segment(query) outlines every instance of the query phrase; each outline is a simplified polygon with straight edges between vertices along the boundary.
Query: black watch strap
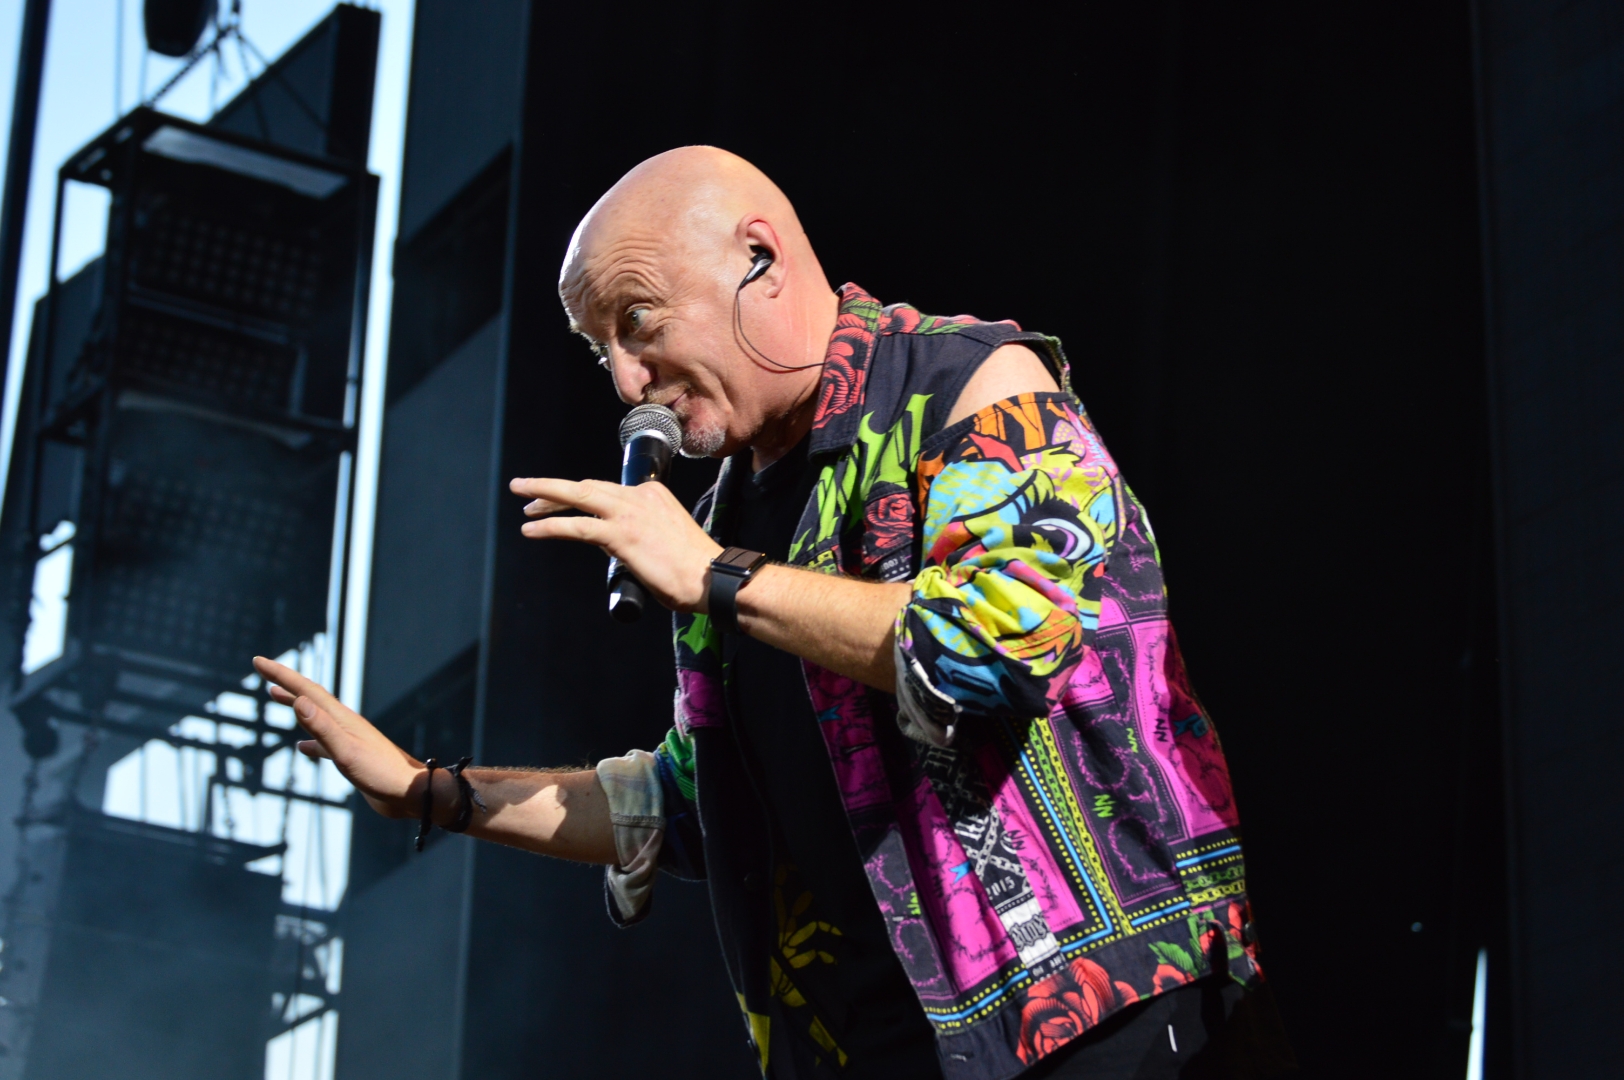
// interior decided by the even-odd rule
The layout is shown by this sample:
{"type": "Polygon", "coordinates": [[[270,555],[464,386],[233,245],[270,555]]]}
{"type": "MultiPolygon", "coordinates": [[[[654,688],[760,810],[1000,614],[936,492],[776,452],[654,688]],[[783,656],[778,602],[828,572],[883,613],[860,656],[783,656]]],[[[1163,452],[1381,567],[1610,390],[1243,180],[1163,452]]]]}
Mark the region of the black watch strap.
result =
{"type": "Polygon", "coordinates": [[[711,573],[708,600],[709,615],[714,625],[723,632],[738,633],[737,593],[751,578],[758,568],[770,560],[765,554],[738,547],[729,547],[711,562],[711,573]]]}

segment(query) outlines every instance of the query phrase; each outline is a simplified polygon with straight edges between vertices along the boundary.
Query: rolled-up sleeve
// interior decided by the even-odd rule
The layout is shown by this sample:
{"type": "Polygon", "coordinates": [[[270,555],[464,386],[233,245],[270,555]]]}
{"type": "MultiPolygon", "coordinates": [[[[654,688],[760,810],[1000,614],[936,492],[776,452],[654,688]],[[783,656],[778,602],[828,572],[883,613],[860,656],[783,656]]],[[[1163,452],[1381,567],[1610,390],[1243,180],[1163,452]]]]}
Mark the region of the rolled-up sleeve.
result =
{"type": "Polygon", "coordinates": [[[651,895],[666,827],[663,792],[655,754],[635,749],[623,756],[600,760],[595,771],[607,798],[618,863],[606,867],[606,891],[611,917],[620,925],[628,925],[644,917],[651,895]]]}
{"type": "Polygon", "coordinates": [[[618,862],[605,868],[606,901],[612,920],[627,927],[647,916],[658,871],[662,870],[685,879],[704,878],[702,842],[694,799],[692,742],[675,727],[654,753],[636,749],[624,755],[600,760],[595,772],[606,795],[618,862]]]}
{"type": "Polygon", "coordinates": [[[913,582],[913,596],[897,617],[895,642],[900,723],[911,737],[942,747],[954,741],[959,725],[979,717],[1046,715],[1053,708],[1098,626],[1102,577],[1116,536],[1122,495],[1115,467],[1070,394],[1027,394],[992,405],[943,434],[942,446],[921,459],[919,501],[924,510],[923,567],[913,582]]]}

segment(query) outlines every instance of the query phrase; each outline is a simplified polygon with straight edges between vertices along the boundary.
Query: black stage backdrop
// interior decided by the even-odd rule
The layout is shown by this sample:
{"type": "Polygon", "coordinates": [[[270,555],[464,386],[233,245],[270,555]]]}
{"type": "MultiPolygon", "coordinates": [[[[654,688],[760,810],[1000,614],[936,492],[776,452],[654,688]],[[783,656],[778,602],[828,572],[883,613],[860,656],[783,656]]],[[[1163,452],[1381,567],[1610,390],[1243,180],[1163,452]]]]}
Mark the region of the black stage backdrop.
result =
{"type": "MultiPolygon", "coordinates": [[[[955,11],[940,7],[718,3],[545,5],[533,8],[516,178],[494,475],[616,475],[619,404],[582,344],[568,334],[554,294],[559,262],[576,221],[613,181],[643,157],[684,143],[717,143],[758,163],[792,197],[834,283],[854,279],[884,301],[1017,321],[1065,340],[1077,390],[1156,522],[1184,652],[1227,748],[1239,798],[1265,962],[1307,1077],[1458,1076],[1463,1069],[1476,949],[1501,947],[1497,715],[1469,12],[1464,3],[986,5],[955,11]]],[[[596,874],[498,849],[481,849],[472,883],[461,1076],[516,1077],[544,1064],[579,1075],[622,1075],[607,1062],[664,1061],[665,1075],[745,1075],[742,1027],[695,1039],[689,1027],[737,1022],[718,961],[670,970],[674,958],[713,955],[701,890],[666,883],[649,926],[619,934],[606,927],[596,874]],[[662,1055],[661,1045],[737,1047],[737,1063],[662,1055]]],[[[497,504],[476,718],[483,762],[580,763],[656,742],[668,722],[671,686],[667,624],[615,627],[603,613],[601,554],[521,541],[519,500],[497,504]]],[[[689,499],[708,484],[714,465],[682,464],[674,485],[689,499]]]]}

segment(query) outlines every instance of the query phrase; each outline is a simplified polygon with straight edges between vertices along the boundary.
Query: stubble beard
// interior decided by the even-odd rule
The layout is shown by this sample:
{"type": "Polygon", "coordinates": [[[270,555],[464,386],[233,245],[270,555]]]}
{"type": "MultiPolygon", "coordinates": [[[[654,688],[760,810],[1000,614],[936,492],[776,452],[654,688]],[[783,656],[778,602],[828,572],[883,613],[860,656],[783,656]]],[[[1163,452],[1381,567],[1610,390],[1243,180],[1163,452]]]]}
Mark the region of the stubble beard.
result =
{"type": "Polygon", "coordinates": [[[712,457],[721,449],[726,440],[726,430],[718,425],[700,426],[684,421],[682,425],[683,437],[679,453],[684,457],[692,459],[702,459],[712,457]]]}
{"type": "Polygon", "coordinates": [[[694,392],[691,384],[683,383],[657,395],[644,397],[644,404],[659,404],[671,409],[678,420],[682,433],[682,440],[677,452],[685,458],[700,459],[713,457],[726,443],[727,434],[725,426],[714,422],[707,424],[695,421],[687,397],[694,392]]]}
{"type": "MultiPolygon", "coordinates": [[[[677,449],[681,456],[692,459],[702,459],[711,457],[719,451],[725,443],[727,434],[725,427],[714,422],[707,424],[696,422],[688,408],[682,407],[687,403],[679,401],[676,413],[682,432],[682,445],[677,449]]],[[[691,388],[683,392],[691,392],[691,388]]]]}

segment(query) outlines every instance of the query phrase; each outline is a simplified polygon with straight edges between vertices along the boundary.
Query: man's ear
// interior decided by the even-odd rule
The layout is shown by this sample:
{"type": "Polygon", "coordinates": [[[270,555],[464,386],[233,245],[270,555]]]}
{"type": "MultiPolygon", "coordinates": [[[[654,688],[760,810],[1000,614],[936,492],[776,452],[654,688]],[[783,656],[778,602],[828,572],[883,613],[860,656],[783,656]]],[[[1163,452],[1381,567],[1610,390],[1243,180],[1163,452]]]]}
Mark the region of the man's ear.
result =
{"type": "Polygon", "coordinates": [[[739,238],[741,245],[748,254],[749,262],[746,266],[747,271],[755,266],[760,255],[766,255],[770,260],[770,265],[756,275],[749,287],[753,292],[758,290],[769,297],[777,297],[787,282],[786,254],[775,230],[768,220],[757,217],[749,217],[740,222],[739,238]]]}

